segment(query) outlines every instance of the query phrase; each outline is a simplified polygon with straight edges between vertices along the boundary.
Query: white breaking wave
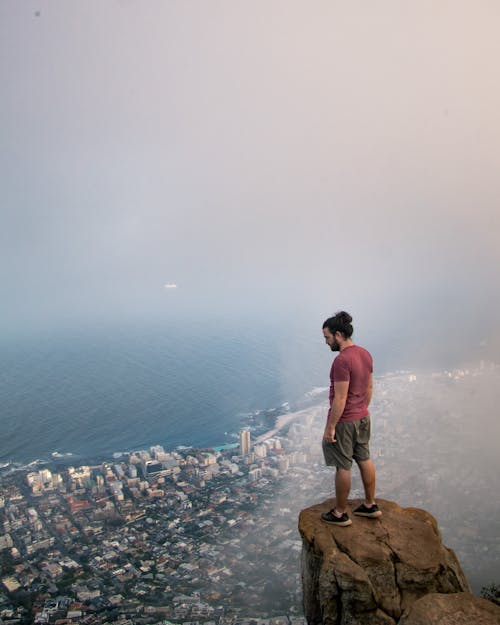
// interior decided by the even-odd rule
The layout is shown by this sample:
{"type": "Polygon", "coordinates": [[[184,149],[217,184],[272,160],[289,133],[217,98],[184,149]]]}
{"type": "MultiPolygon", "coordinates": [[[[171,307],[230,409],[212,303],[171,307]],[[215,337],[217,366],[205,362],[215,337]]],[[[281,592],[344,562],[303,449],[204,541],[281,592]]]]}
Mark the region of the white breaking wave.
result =
{"type": "Polygon", "coordinates": [[[310,391],[308,391],[305,395],[308,397],[314,397],[318,395],[322,394],[328,391],[330,389],[327,387],[315,387],[310,391]]]}

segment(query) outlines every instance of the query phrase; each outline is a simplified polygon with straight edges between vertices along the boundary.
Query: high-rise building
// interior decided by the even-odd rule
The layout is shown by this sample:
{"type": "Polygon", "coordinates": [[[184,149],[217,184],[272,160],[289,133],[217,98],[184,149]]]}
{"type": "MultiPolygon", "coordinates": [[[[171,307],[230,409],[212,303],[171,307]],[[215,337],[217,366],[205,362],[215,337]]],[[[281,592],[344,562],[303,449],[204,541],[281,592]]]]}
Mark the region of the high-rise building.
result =
{"type": "Polygon", "coordinates": [[[239,448],[241,456],[245,456],[249,454],[251,446],[250,433],[248,430],[242,430],[240,433],[240,448],[239,448]]]}

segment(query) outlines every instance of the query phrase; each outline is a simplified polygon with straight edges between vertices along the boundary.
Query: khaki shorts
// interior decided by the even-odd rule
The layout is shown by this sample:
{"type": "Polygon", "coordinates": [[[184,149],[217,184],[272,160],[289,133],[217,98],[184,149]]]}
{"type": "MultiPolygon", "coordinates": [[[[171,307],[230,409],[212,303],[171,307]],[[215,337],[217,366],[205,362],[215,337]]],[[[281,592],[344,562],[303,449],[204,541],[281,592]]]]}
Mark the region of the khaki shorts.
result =
{"type": "Polygon", "coordinates": [[[352,465],[352,461],[364,461],[370,458],[369,448],[370,430],[370,417],[366,416],[360,420],[348,422],[338,422],[335,429],[335,434],[336,442],[325,442],[324,439],[322,445],[326,465],[349,470],[352,465]]]}

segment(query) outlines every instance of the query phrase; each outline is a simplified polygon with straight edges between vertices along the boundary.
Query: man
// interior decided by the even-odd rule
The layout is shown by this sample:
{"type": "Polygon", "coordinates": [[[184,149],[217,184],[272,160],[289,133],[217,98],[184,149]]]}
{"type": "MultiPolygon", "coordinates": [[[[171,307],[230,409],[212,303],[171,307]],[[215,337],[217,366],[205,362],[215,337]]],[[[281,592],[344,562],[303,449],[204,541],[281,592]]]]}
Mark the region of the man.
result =
{"type": "Polygon", "coordinates": [[[382,514],[375,501],[375,469],[369,453],[370,420],[368,407],[371,401],[373,381],[373,366],[371,354],[365,349],[354,344],[351,338],[353,332],[352,317],[342,310],[326,320],[323,325],[323,335],[331,350],[340,354],[333,361],[330,374],[330,405],[323,440],[323,449],[326,465],[336,467],[335,484],[336,502],[333,509],[321,515],[324,521],[339,526],[347,526],[353,524],[347,513],[348,497],[351,484],[351,469],[353,459],[358,464],[365,492],[365,502],[354,510],[354,515],[377,518],[382,514]]]}

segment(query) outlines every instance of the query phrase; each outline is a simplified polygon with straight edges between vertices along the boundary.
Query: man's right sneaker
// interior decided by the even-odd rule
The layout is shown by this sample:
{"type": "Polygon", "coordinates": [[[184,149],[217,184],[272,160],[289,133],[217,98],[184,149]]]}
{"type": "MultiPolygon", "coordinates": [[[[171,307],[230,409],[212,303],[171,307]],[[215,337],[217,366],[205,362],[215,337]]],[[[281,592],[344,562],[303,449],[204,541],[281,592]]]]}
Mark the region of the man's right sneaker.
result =
{"type": "Polygon", "coordinates": [[[333,509],[321,515],[322,520],[333,525],[342,526],[340,527],[350,526],[352,523],[352,521],[345,512],[339,517],[335,514],[335,510],[333,509]]]}
{"type": "Polygon", "coordinates": [[[376,503],[369,507],[365,506],[365,504],[362,504],[352,512],[354,515],[367,517],[372,518],[377,518],[383,515],[376,503]]]}

